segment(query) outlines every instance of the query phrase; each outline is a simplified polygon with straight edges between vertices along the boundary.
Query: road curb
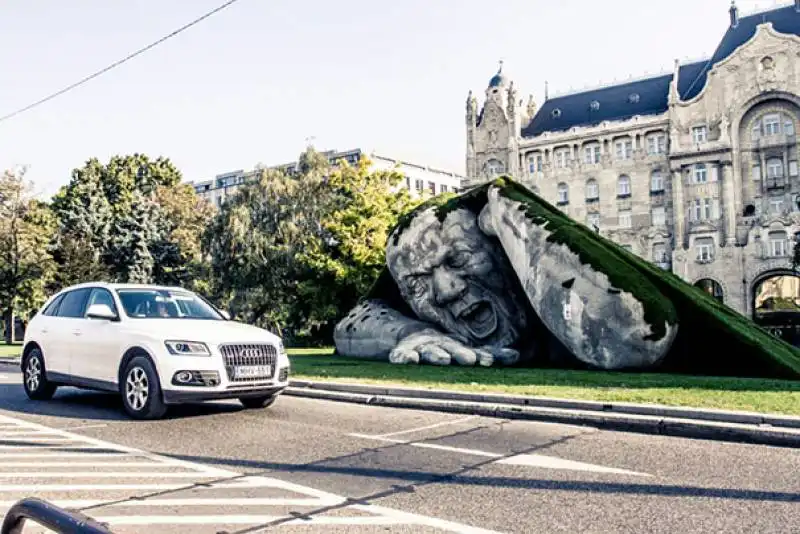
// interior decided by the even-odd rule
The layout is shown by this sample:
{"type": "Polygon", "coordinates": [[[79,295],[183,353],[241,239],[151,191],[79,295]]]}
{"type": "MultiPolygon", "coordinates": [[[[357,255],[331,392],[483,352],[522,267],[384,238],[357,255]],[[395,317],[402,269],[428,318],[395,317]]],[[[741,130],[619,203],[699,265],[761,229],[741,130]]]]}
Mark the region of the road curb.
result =
{"type": "Polygon", "coordinates": [[[712,411],[627,404],[616,404],[504,395],[479,395],[456,392],[337,383],[325,383],[294,380],[284,393],[293,396],[392,407],[479,415],[512,419],[519,419],[594,427],[600,429],[749,443],[800,448],[800,426],[796,424],[800,418],[735,412],[712,411]],[[724,415],[732,415],[729,420],[724,419],[724,415]]]}
{"type": "Polygon", "coordinates": [[[0,357],[0,365],[4,365],[19,366],[20,362],[20,358],[18,357],[0,357]]]}

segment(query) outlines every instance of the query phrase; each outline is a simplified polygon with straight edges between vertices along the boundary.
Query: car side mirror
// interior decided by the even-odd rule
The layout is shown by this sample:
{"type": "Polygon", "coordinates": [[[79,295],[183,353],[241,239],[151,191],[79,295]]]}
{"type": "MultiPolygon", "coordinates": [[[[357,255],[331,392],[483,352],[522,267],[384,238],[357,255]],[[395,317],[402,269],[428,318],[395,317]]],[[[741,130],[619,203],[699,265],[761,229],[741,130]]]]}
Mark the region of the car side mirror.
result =
{"type": "Polygon", "coordinates": [[[231,319],[231,315],[228,311],[224,310],[220,310],[220,313],[222,316],[226,321],[230,321],[231,319]]]}
{"type": "Polygon", "coordinates": [[[93,304],[88,308],[86,315],[87,318],[101,320],[114,321],[118,320],[117,314],[106,304],[93,304]]]}

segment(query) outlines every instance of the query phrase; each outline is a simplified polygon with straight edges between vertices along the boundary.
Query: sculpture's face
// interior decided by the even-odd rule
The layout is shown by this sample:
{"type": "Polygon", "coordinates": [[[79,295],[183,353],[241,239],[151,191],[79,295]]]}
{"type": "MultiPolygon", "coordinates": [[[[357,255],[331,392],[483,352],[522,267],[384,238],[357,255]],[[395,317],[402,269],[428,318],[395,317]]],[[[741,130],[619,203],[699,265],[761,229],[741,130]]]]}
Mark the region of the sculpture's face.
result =
{"type": "Polygon", "coordinates": [[[402,232],[395,246],[393,237],[387,247],[387,264],[405,300],[420,319],[436,324],[449,333],[461,336],[474,345],[509,346],[517,340],[526,322],[525,309],[518,301],[512,281],[514,275],[502,250],[479,229],[476,216],[468,210],[460,209],[449,213],[444,221],[439,221],[431,209],[416,216],[411,225],[402,232]]]}

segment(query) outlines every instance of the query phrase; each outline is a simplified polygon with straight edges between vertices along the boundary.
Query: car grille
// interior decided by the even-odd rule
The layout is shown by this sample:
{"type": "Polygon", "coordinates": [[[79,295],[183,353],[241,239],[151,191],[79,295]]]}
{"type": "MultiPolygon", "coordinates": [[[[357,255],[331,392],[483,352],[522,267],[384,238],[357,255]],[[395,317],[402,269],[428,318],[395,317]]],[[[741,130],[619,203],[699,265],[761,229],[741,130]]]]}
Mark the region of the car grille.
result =
{"type": "Polygon", "coordinates": [[[278,352],[275,346],[268,344],[226,344],[220,346],[219,349],[222,355],[228,378],[231,382],[242,383],[253,382],[257,382],[274,378],[276,370],[278,352]],[[271,375],[267,377],[255,377],[235,378],[234,369],[241,366],[261,366],[268,365],[271,369],[271,375]]]}

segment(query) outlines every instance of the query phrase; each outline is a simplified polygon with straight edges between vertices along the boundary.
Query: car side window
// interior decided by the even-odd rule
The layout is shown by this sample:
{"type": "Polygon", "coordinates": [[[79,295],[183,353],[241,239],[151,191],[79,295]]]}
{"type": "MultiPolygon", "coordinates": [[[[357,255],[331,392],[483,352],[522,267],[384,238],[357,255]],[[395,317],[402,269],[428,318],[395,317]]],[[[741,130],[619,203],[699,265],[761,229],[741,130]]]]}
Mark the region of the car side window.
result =
{"type": "Polygon", "coordinates": [[[85,308],[86,312],[92,305],[99,304],[106,304],[114,313],[118,314],[118,311],[112,295],[108,290],[101,288],[94,288],[87,304],[85,308]]]}
{"type": "Polygon", "coordinates": [[[65,294],[60,304],[58,311],[58,317],[67,318],[82,318],[84,313],[85,307],[90,291],[88,288],[82,288],[71,291],[65,294]]]}
{"type": "Polygon", "coordinates": [[[41,315],[48,316],[57,316],[60,305],[64,298],[64,294],[63,294],[56,297],[45,309],[41,315]]]}

